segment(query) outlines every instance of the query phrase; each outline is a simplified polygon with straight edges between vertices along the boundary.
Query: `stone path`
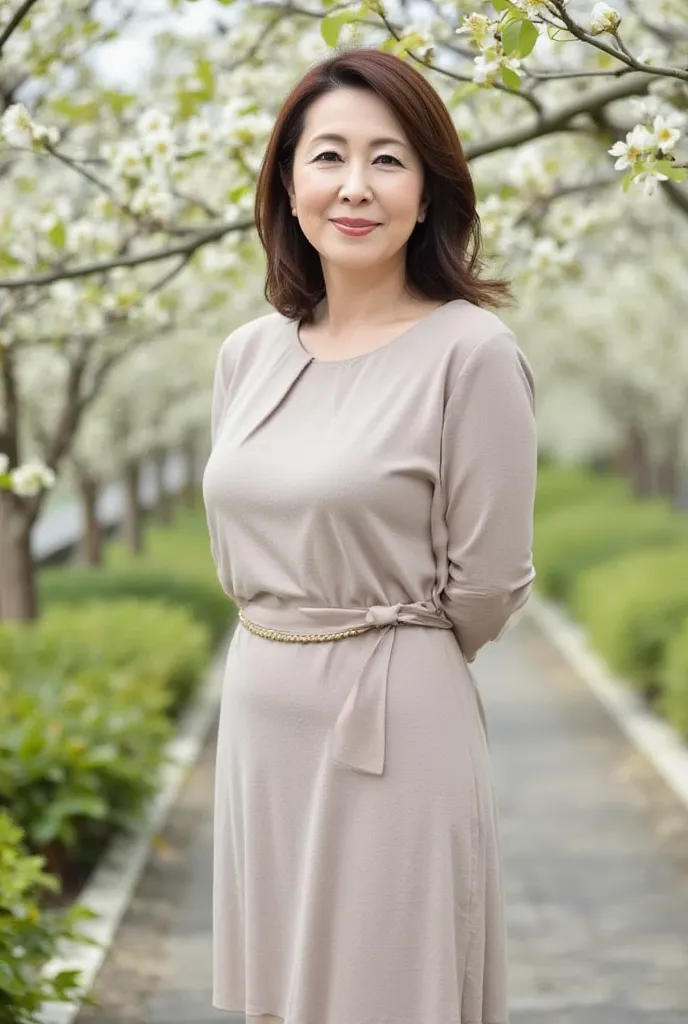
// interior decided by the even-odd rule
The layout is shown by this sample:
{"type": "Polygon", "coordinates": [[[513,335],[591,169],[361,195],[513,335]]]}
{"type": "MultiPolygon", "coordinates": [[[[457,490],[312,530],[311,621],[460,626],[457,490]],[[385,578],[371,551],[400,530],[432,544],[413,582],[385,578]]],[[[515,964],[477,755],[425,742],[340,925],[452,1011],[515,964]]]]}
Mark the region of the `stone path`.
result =
{"type": "MultiPolygon", "coordinates": [[[[592,696],[527,618],[498,644],[481,655],[475,669],[486,701],[496,782],[500,796],[510,939],[512,1024],[685,1024],[688,1020],[688,816],[653,770],[627,743],[592,696]]],[[[214,746],[211,742],[190,779],[99,978],[95,994],[102,1006],[83,1010],[76,1024],[240,1024],[244,1018],[211,1009],[210,919],[214,746]]]]}

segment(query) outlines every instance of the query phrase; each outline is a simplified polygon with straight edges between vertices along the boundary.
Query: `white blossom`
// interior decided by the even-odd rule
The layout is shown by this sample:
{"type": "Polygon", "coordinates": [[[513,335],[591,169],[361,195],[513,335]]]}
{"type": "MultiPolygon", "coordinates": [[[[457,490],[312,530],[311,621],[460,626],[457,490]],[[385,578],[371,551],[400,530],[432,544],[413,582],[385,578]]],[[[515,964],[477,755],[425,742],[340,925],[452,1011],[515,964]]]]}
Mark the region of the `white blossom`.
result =
{"type": "Polygon", "coordinates": [[[637,125],[626,135],[626,141],[618,141],[607,151],[613,156],[617,157],[615,164],[615,169],[620,170],[631,168],[645,155],[653,151],[656,147],[656,141],[652,132],[644,125],[637,125]]]}
{"type": "Polygon", "coordinates": [[[655,193],[658,182],[668,180],[668,176],[656,169],[649,167],[636,176],[635,183],[643,186],[644,191],[647,195],[651,196],[655,193]]]}
{"type": "Polygon", "coordinates": [[[212,128],[205,118],[197,117],[193,117],[189,122],[187,126],[187,144],[192,152],[199,151],[205,151],[212,145],[214,133],[212,128]]]}
{"type": "Polygon", "coordinates": [[[170,191],[168,182],[161,177],[149,176],[143,182],[132,198],[131,205],[133,212],[143,214],[149,213],[154,217],[165,221],[174,210],[174,197],[170,191]]]}
{"type": "Polygon", "coordinates": [[[176,159],[177,153],[176,142],[172,131],[161,131],[147,135],[143,142],[144,152],[151,157],[154,163],[165,165],[171,163],[176,159]]]}
{"type": "Polygon", "coordinates": [[[147,170],[143,151],[138,143],[126,140],[111,150],[110,157],[111,170],[117,177],[132,178],[138,179],[144,176],[147,170]]]}
{"type": "Polygon", "coordinates": [[[137,130],[140,136],[147,138],[154,135],[161,134],[168,134],[171,130],[171,123],[168,115],[158,110],[153,109],[143,112],[137,122],[137,130]]]}
{"type": "Polygon", "coordinates": [[[473,81],[479,84],[494,81],[503,67],[516,72],[520,69],[520,59],[498,54],[488,51],[488,53],[481,54],[474,58],[473,81]]]}
{"type": "Polygon", "coordinates": [[[591,34],[596,35],[608,32],[613,32],[619,27],[621,20],[621,15],[616,9],[603,2],[595,4],[591,13],[590,20],[590,30],[591,34]]]}
{"type": "Polygon", "coordinates": [[[461,26],[456,29],[456,34],[470,34],[473,40],[478,46],[482,47],[484,43],[493,38],[492,25],[490,21],[486,16],[476,13],[472,13],[463,17],[461,26]]]}
{"type": "Polygon", "coordinates": [[[676,125],[676,120],[672,119],[672,115],[665,117],[659,113],[655,118],[653,124],[653,133],[657,147],[662,153],[666,153],[673,149],[681,134],[680,130],[676,125]]]}
{"type": "Polygon", "coordinates": [[[551,7],[548,0],[513,0],[514,6],[520,9],[530,18],[536,18],[543,15],[551,15],[551,7]]]}
{"type": "Polygon", "coordinates": [[[15,147],[31,147],[33,140],[33,123],[25,106],[21,103],[10,105],[3,115],[0,123],[3,136],[9,145],[15,147]]]}
{"type": "Polygon", "coordinates": [[[22,497],[31,497],[37,495],[43,489],[51,489],[55,483],[55,473],[41,462],[35,461],[26,463],[13,469],[10,473],[10,488],[16,494],[22,497]]]}

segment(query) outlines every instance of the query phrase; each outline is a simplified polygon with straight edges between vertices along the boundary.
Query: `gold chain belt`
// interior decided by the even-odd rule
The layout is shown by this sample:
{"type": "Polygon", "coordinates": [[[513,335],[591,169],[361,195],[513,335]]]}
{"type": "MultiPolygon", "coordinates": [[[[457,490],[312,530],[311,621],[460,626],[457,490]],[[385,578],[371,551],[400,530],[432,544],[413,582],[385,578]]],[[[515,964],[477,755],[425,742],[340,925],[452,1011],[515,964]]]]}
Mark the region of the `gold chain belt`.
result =
{"type": "Polygon", "coordinates": [[[251,632],[263,638],[292,643],[319,643],[342,639],[362,634],[376,628],[374,624],[350,628],[344,631],[320,634],[298,634],[282,632],[261,626],[248,620],[245,616],[242,609],[238,609],[238,617],[242,624],[251,632]]]}

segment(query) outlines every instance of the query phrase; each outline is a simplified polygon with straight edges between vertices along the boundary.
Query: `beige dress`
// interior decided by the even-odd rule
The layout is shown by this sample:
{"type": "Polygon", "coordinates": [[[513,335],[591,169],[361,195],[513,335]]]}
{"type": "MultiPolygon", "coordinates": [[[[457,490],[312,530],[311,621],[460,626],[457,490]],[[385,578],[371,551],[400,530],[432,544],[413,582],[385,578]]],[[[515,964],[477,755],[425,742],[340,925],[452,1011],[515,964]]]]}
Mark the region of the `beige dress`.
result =
{"type": "Polygon", "coordinates": [[[214,855],[214,1007],[228,1011],[275,1015],[289,1024],[504,1024],[508,1019],[499,832],[482,706],[468,664],[526,600],[532,582],[532,520],[536,465],[532,376],[511,334],[498,317],[463,300],[453,300],[375,351],[330,363],[311,357],[299,339],[296,323],[274,312],[243,325],[226,339],[219,353],[212,410],[212,449],[202,487],[213,553],[222,587],[254,624],[283,632],[309,634],[371,626],[362,634],[322,643],[290,643],[267,639],[238,624],[229,649],[223,688],[216,770],[214,855]]]}

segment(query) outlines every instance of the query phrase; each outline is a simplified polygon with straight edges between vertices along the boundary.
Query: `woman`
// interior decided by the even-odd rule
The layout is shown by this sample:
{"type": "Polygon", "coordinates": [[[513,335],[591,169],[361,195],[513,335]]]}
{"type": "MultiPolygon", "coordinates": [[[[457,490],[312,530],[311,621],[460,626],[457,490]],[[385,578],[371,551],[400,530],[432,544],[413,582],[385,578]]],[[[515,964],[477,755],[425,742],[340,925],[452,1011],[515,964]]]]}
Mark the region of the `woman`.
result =
{"type": "Polygon", "coordinates": [[[217,756],[214,885],[214,1007],[292,1024],[498,1024],[507,1022],[505,950],[498,829],[482,706],[468,665],[526,600],[534,574],[531,559],[536,456],[531,373],[505,323],[484,307],[504,300],[507,284],[480,280],[475,196],[465,158],[447,109],[422,75],[391,54],[365,49],[338,54],[311,68],[281,108],[261,169],[256,198],[257,228],[268,258],[266,296],[276,310],[234,330],[219,352],[212,409],[212,450],[203,481],[212,549],[222,586],[240,608],[226,666],[217,756]]]}

